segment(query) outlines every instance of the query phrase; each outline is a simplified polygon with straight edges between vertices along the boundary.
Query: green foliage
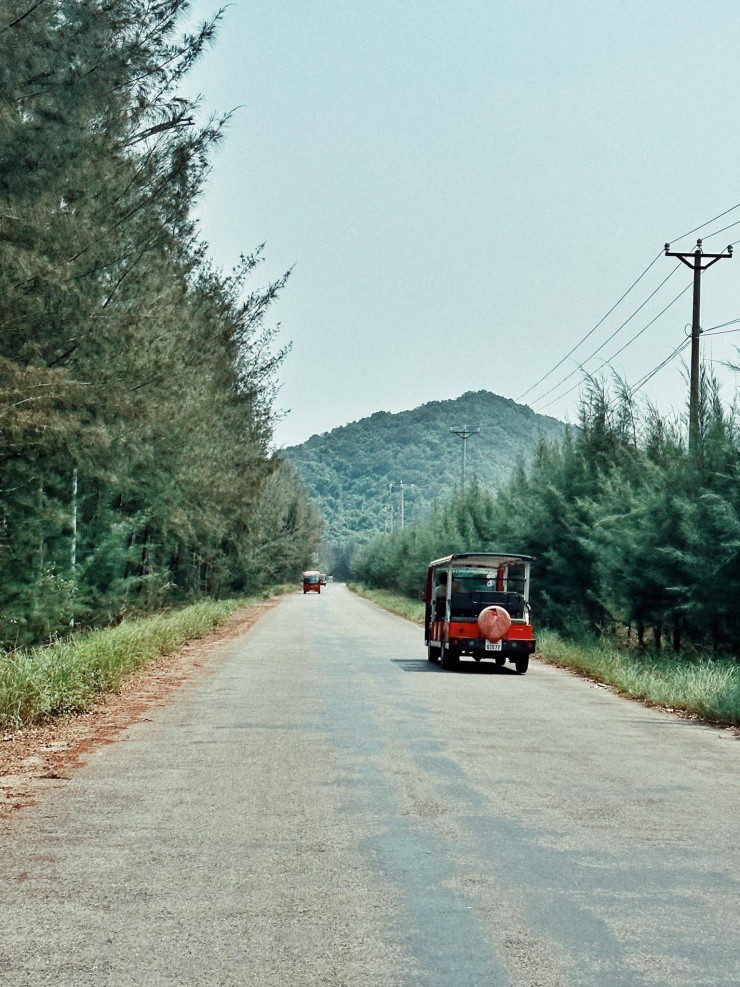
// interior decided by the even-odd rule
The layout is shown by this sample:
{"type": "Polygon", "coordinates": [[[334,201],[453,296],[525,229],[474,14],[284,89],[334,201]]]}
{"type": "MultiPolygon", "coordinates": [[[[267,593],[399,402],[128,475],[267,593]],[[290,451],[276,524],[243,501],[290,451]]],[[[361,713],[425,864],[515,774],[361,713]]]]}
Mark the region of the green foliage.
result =
{"type": "Polygon", "coordinates": [[[634,631],[641,646],[651,639],[657,651],[669,633],[675,652],[687,641],[698,647],[740,654],[740,418],[737,409],[722,409],[716,383],[706,374],[702,380],[701,455],[688,454],[681,423],[665,421],[650,406],[640,415],[619,383],[613,396],[593,382],[583,401],[579,430],[567,431],[560,441],[542,439],[529,465],[520,464],[495,496],[474,484],[437,507],[423,523],[373,540],[356,556],[355,575],[367,584],[415,597],[420,592],[429,560],[455,551],[482,550],[519,552],[537,557],[532,576],[532,600],[536,623],[572,633],[585,629],[600,635],[634,631]]]}
{"type": "Polygon", "coordinates": [[[214,39],[215,21],[186,34],[178,28],[190,5],[184,0],[129,0],[103,5],[77,0],[38,4],[7,0],[0,15],[0,556],[0,641],[26,644],[66,630],[70,623],[104,622],[130,610],[146,610],[203,593],[225,596],[296,576],[315,554],[321,526],[289,466],[271,455],[275,373],[285,356],[265,319],[287,278],[263,287],[252,286],[261,257],[259,249],[228,274],[212,269],[190,213],[207,179],[211,152],[221,139],[226,119],[198,123],[197,105],[181,96],[178,83],[214,39]]]}
{"type": "Polygon", "coordinates": [[[380,535],[361,548],[353,560],[353,570],[357,579],[368,586],[395,591],[409,597],[419,599],[423,594],[427,567],[430,561],[450,553],[477,550],[516,550],[496,542],[496,499],[475,480],[466,485],[465,492],[458,491],[444,503],[436,504],[423,522],[392,533],[380,535]]]}

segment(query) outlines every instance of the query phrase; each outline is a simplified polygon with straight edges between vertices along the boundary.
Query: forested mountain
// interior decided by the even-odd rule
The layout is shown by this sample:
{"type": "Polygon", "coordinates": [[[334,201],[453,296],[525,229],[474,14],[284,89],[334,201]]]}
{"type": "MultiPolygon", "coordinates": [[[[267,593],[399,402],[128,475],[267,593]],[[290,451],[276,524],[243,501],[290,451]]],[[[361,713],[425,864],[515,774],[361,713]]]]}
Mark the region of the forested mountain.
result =
{"type": "Polygon", "coordinates": [[[208,176],[211,152],[222,137],[225,120],[198,121],[197,105],[180,95],[180,80],[214,40],[215,22],[186,30],[187,0],[122,0],[115,2],[4,0],[0,14],[0,566],[0,642],[27,643],[85,622],[102,621],[193,595],[236,593],[297,574],[314,553],[321,525],[290,466],[271,455],[274,377],[283,355],[265,318],[284,282],[254,287],[259,251],[226,275],[212,268],[191,212],[208,176]]]}
{"type": "Polygon", "coordinates": [[[433,401],[412,410],[394,414],[382,412],[315,437],[284,451],[325,517],[327,543],[343,543],[398,524],[400,507],[400,482],[404,483],[405,522],[418,520],[438,498],[446,497],[461,480],[461,439],[451,433],[450,428],[478,427],[482,430],[467,442],[467,476],[476,476],[482,485],[494,488],[506,480],[519,456],[532,452],[540,436],[554,438],[562,436],[564,424],[552,418],[535,414],[530,408],[487,391],[469,392],[454,400],[433,401]]]}

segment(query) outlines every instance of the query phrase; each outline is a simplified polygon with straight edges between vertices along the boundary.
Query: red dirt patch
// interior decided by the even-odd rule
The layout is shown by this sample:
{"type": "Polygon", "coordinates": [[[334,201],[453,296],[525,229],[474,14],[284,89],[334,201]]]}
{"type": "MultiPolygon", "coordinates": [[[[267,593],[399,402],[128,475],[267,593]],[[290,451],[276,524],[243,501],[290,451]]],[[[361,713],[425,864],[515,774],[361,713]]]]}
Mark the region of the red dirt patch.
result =
{"type": "Polygon", "coordinates": [[[199,674],[215,670],[213,649],[219,644],[243,634],[280,601],[279,597],[234,612],[222,626],[208,635],[190,642],[176,651],[153,660],[127,678],[118,692],[106,695],[89,711],[0,736],[0,818],[6,817],[15,811],[34,804],[46,791],[69,780],[72,771],[84,765],[87,754],[99,746],[115,742],[124,729],[134,723],[152,719],[147,713],[177,699],[175,689],[199,674]]]}

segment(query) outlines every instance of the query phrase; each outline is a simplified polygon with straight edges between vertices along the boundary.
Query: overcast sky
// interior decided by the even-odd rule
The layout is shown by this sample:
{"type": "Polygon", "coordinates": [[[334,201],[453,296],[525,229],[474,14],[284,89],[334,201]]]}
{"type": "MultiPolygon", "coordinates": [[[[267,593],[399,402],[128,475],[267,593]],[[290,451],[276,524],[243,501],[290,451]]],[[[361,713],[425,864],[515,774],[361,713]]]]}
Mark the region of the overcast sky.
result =
{"type": "MultiPolygon", "coordinates": [[[[231,0],[216,47],[193,73],[187,88],[202,94],[206,110],[224,110],[239,105],[200,209],[202,228],[217,264],[227,267],[265,240],[264,280],[294,265],[294,272],[273,316],[294,346],[283,373],[279,404],[287,412],[276,433],[278,444],[289,444],[379,410],[395,411],[482,388],[516,399],[587,333],[661,250],[664,243],[739,202],[740,84],[735,70],[740,44],[740,2],[728,0],[691,4],[674,0],[624,1],[421,0],[231,0]]],[[[578,379],[574,376],[539,402],[535,400],[602,344],[670,273],[675,262],[662,257],[609,318],[551,377],[522,400],[551,415],[574,418],[578,390],[557,398],[578,379]]],[[[691,317],[691,289],[613,361],[614,368],[635,383],[680,344],[691,317]]],[[[703,279],[702,323],[705,328],[740,316],[740,254],[713,267],[703,279]]],[[[594,371],[690,283],[691,273],[682,267],[587,366],[594,371]]],[[[641,390],[667,412],[683,407],[685,387],[677,358],[641,390]]],[[[732,398],[736,377],[720,363],[736,356],[739,333],[707,338],[703,348],[732,398]]],[[[708,227],[706,233],[738,220],[739,224],[704,245],[708,251],[740,238],[740,208],[708,227]]],[[[217,5],[196,0],[193,13],[203,17],[217,5]]],[[[697,234],[679,243],[687,250],[697,234]]]]}

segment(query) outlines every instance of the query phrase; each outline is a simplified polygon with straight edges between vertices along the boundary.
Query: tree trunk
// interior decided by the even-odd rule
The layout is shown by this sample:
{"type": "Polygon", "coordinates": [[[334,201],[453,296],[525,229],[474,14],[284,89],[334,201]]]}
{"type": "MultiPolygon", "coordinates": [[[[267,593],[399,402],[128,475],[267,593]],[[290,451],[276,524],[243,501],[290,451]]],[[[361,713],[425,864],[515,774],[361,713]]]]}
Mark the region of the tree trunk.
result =
{"type": "Polygon", "coordinates": [[[682,633],[681,620],[680,616],[675,616],[673,623],[673,650],[676,654],[680,653],[682,641],[682,633]]]}
{"type": "MultiPolygon", "coordinates": [[[[77,558],[78,505],[78,470],[76,466],[73,470],[72,487],[71,518],[71,539],[70,554],[71,574],[73,585],[76,580],[77,558]]],[[[70,614],[69,626],[73,629],[75,625],[75,616],[74,611],[70,614]]]]}
{"type": "Polygon", "coordinates": [[[39,546],[38,545],[39,555],[39,575],[43,575],[44,565],[44,519],[43,515],[44,507],[44,491],[43,484],[40,481],[38,491],[38,505],[40,525],[39,546]]]}
{"type": "Polygon", "coordinates": [[[139,568],[140,582],[137,590],[137,594],[141,594],[144,584],[144,578],[146,574],[146,569],[148,557],[148,548],[149,530],[147,525],[143,533],[143,537],[139,568]]]}

